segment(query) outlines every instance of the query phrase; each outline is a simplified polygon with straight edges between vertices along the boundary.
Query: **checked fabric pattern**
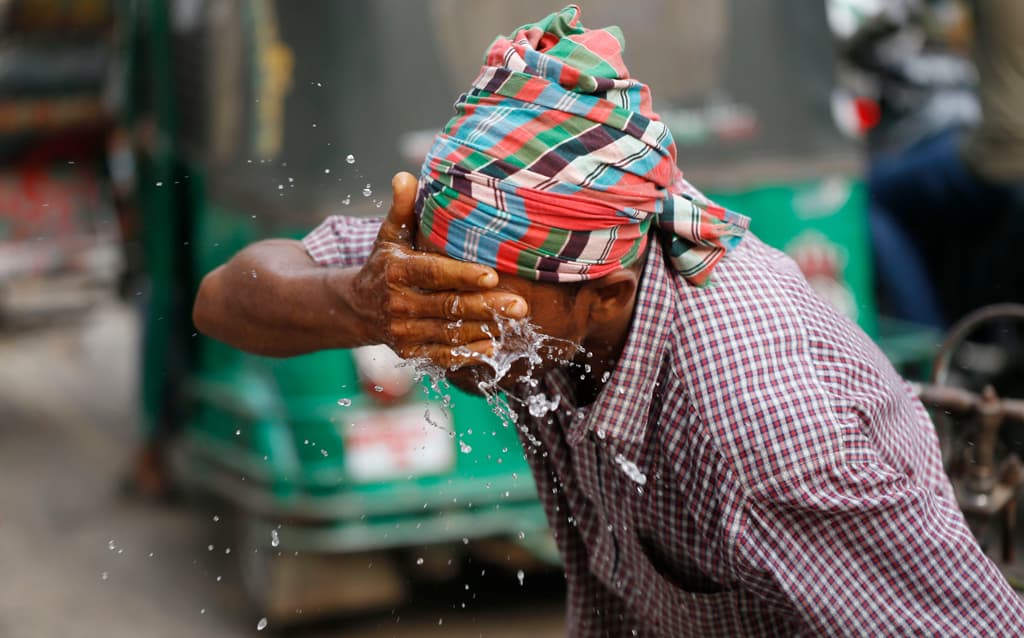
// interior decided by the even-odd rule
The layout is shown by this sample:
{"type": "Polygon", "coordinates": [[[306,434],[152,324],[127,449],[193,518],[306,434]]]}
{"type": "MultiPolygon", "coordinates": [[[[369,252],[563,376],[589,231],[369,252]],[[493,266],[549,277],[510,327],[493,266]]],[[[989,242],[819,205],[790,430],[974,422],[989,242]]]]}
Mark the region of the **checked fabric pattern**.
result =
{"type": "Polygon", "coordinates": [[[676,164],[676,147],[669,130],[652,110],[649,87],[630,77],[622,59],[624,39],[618,27],[588,30],[579,23],[579,7],[571,6],[536,23],[519,28],[511,37],[497,37],[486,54],[485,64],[469,92],[458,98],[455,115],[436,137],[422,167],[417,205],[423,237],[454,258],[486,264],[500,271],[535,280],[568,282],[597,278],[635,262],[645,249],[653,226],[677,270],[693,284],[706,285],[713,267],[743,236],[749,219],[710,202],[684,180],[676,164]]]}
{"type": "MultiPolygon", "coordinates": [[[[559,397],[559,410],[540,419],[521,417],[530,434],[522,442],[564,564],[567,583],[567,634],[573,638],[835,636],[1024,637],[1024,603],[978,546],[962,516],[943,470],[935,432],[927,413],[872,341],[813,292],[792,260],[750,235],[716,270],[717,285],[698,289],[675,276],[655,243],[645,267],[628,340],[614,372],[592,406],[575,408],[572,372],[558,368],[542,381],[549,398],[559,397]],[[642,485],[623,469],[629,462],[645,477],[642,485]]],[[[372,221],[334,216],[304,238],[306,249],[321,265],[355,265],[369,257],[375,234],[372,221]]]]}

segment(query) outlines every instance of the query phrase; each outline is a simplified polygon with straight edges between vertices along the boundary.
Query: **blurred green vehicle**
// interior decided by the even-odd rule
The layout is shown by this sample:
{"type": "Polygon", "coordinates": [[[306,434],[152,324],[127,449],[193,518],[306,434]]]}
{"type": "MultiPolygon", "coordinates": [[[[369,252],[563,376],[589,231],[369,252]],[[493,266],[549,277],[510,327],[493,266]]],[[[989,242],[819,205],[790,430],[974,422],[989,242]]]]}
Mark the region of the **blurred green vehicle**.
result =
{"type": "MultiPolygon", "coordinates": [[[[239,547],[249,592],[272,620],[295,620],[296,608],[334,610],[380,605],[400,598],[404,582],[389,566],[394,549],[429,546],[442,557],[479,549],[504,559],[516,551],[553,563],[557,559],[516,432],[498,419],[484,401],[450,389],[450,411],[428,383],[386,363],[390,354],[378,350],[324,352],[280,361],[251,356],[195,334],[188,317],[199,278],[249,242],[272,236],[300,237],[330,214],[381,215],[387,210],[391,174],[400,168],[415,171],[436,129],[450,116],[452,100],[473,78],[490,37],[554,9],[546,2],[401,1],[123,0],[120,25],[128,90],[124,120],[138,148],[139,205],[144,221],[144,250],[151,286],[146,307],[143,394],[145,420],[157,437],[172,431],[180,480],[236,504],[246,522],[239,547]]],[[[871,333],[876,334],[858,152],[833,124],[831,42],[822,5],[793,0],[758,3],[703,1],[684,3],[584,2],[585,24],[623,26],[631,70],[653,86],[657,107],[674,130],[686,176],[716,199],[752,217],[755,232],[792,253],[830,297],[871,333]]]]}

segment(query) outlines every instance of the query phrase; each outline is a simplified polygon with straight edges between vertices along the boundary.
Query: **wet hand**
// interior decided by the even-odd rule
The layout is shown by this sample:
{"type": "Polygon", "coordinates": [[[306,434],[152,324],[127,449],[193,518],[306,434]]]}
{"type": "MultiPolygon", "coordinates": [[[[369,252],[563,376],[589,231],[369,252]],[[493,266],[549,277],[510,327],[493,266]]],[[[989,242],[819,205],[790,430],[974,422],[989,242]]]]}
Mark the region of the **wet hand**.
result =
{"type": "Polygon", "coordinates": [[[458,367],[474,362],[464,352],[490,353],[493,343],[488,334],[499,334],[493,318],[496,312],[511,318],[526,317],[528,310],[526,301],[518,295],[494,289],[498,282],[498,273],[488,267],[414,249],[416,180],[411,174],[402,172],[393,177],[393,203],[379,232],[373,252],[350,285],[353,303],[363,317],[371,340],[388,345],[404,358],[425,357],[445,368],[458,367]]]}

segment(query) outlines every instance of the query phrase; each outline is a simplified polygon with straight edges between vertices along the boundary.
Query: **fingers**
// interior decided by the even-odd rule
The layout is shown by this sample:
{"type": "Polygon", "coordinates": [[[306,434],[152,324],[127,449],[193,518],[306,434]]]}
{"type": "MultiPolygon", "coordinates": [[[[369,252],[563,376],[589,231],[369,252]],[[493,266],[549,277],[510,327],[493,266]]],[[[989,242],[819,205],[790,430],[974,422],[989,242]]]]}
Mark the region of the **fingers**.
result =
{"type": "Polygon", "coordinates": [[[412,253],[394,265],[395,273],[408,285],[427,290],[474,290],[491,288],[499,283],[497,273],[489,267],[479,264],[459,261],[443,255],[428,253],[412,253]]]}
{"type": "Polygon", "coordinates": [[[409,291],[391,298],[389,311],[396,316],[441,318],[448,320],[492,321],[497,313],[512,318],[521,318],[527,315],[528,307],[524,299],[514,294],[505,292],[461,293],[452,291],[427,293],[409,291]]]}
{"type": "Polygon", "coordinates": [[[463,345],[477,341],[487,340],[500,332],[497,324],[478,321],[454,321],[439,319],[406,319],[394,321],[390,327],[391,335],[396,341],[414,343],[433,343],[455,345],[463,345]]]}
{"type": "Polygon", "coordinates": [[[397,352],[403,359],[426,358],[435,364],[444,368],[453,369],[484,364],[479,355],[493,355],[493,343],[488,340],[474,342],[461,346],[454,346],[439,344],[418,344],[399,348],[397,352]]]}
{"type": "Polygon", "coordinates": [[[378,241],[398,243],[411,246],[415,225],[414,205],[417,192],[417,180],[413,175],[407,172],[399,172],[392,178],[392,204],[378,234],[378,241]]]}

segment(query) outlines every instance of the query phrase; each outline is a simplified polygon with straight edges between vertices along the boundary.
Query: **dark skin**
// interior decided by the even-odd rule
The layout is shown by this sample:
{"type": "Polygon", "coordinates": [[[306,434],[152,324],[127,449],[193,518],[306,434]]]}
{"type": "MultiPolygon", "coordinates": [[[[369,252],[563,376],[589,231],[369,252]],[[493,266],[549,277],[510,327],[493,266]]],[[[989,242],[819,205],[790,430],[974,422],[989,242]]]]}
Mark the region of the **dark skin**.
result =
{"type": "MultiPolygon", "coordinates": [[[[475,392],[482,365],[453,351],[461,345],[476,353],[491,353],[493,344],[487,333],[498,334],[495,312],[512,319],[528,318],[543,334],[554,338],[537,373],[576,359],[592,366],[581,383],[579,401],[588,404],[600,389],[598,380],[613,369],[627,336],[640,277],[639,267],[618,270],[600,279],[573,285],[537,282],[497,272],[487,266],[450,259],[440,248],[421,241],[418,251],[414,245],[416,179],[409,173],[398,173],[393,180],[393,202],[370,256],[360,268],[326,268],[317,265],[298,241],[268,240],[250,245],[204,277],[194,304],[193,321],[201,332],[243,350],[267,356],[292,356],[320,350],[386,344],[404,358],[425,357],[450,371],[448,377],[456,387],[475,392]],[[577,344],[592,355],[586,357],[570,344],[577,344]]],[[[519,369],[504,379],[500,387],[511,389],[526,370],[519,369]]]]}

